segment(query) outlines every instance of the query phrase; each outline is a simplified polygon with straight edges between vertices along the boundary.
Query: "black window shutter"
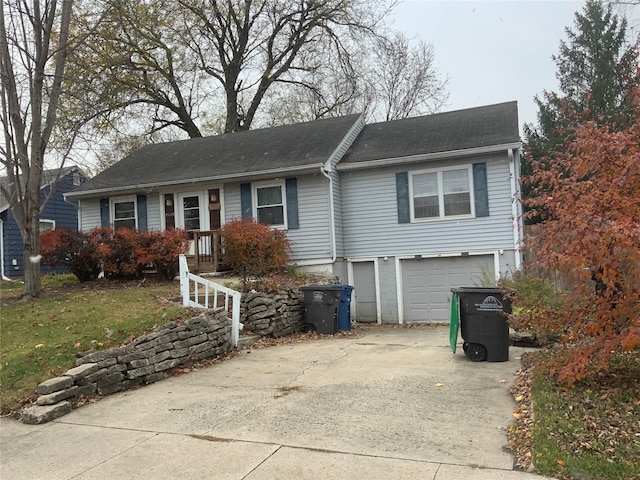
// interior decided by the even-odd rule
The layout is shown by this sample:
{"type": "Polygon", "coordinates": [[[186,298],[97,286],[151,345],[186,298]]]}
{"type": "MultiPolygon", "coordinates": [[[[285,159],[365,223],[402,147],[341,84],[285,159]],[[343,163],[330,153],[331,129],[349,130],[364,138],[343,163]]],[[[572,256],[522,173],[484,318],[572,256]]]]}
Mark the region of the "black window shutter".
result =
{"type": "Polygon", "coordinates": [[[244,219],[252,217],[252,200],[251,183],[244,183],[240,185],[241,205],[241,217],[244,219]]]}
{"type": "Polygon", "coordinates": [[[138,231],[148,231],[147,210],[147,196],[144,194],[138,194],[137,197],[137,205],[138,227],[138,231]]]}
{"type": "Polygon", "coordinates": [[[100,198],[100,212],[101,226],[106,227],[110,226],[110,219],[109,202],[109,198],[100,198]]]}
{"type": "Polygon", "coordinates": [[[298,201],[297,188],[297,178],[285,178],[286,195],[287,223],[288,229],[299,229],[298,201]]]}
{"type": "Polygon", "coordinates": [[[489,208],[488,189],[487,180],[486,163],[474,163],[473,168],[474,196],[476,217],[484,217],[489,216],[489,208]]]}
{"type": "Polygon", "coordinates": [[[398,223],[410,223],[409,183],[408,172],[396,172],[397,205],[398,215],[398,223]]]}

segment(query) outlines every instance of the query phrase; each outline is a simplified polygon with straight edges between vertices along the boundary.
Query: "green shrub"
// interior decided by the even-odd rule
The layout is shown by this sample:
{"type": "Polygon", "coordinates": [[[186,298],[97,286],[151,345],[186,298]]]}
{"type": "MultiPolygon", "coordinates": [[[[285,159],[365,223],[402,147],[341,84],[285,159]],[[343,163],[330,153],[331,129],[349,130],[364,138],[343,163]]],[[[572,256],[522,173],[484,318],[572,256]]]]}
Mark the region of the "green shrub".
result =
{"type": "Polygon", "coordinates": [[[548,324],[543,326],[543,320],[547,312],[560,308],[566,300],[566,295],[557,292],[552,282],[535,274],[516,270],[510,277],[502,277],[498,283],[499,287],[515,289],[513,300],[513,313],[510,319],[512,326],[518,330],[525,330],[541,335],[540,339],[553,335],[560,334],[564,328],[564,316],[558,314],[556,323],[551,329],[548,324]]]}

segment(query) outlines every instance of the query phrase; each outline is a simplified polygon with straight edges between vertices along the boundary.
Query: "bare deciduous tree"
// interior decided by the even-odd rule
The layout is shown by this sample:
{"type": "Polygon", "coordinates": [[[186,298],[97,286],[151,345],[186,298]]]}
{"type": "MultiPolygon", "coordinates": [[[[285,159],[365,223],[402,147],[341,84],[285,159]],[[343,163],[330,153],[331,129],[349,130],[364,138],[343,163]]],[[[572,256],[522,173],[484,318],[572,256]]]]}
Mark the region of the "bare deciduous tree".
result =
{"type": "Polygon", "coordinates": [[[144,130],[147,137],[185,132],[189,137],[248,129],[255,125],[266,126],[367,111],[376,112],[377,119],[393,118],[435,111],[446,100],[445,81],[440,81],[435,67],[433,50],[422,43],[413,48],[402,35],[385,39],[389,34],[383,18],[395,6],[396,0],[327,0],[320,2],[307,0],[186,0],[97,0],[87,6],[87,12],[107,11],[106,20],[72,58],[72,68],[78,78],[95,77],[83,85],[77,95],[79,109],[89,113],[98,133],[113,138],[109,131],[131,133],[134,125],[144,130]]]}
{"type": "Polygon", "coordinates": [[[59,99],[62,93],[63,78],[68,50],[68,39],[72,8],[72,0],[55,1],[1,0],[0,5],[0,34],[1,118],[5,143],[0,148],[2,155],[0,160],[7,173],[8,183],[2,187],[2,193],[7,198],[23,239],[25,278],[24,297],[38,296],[41,290],[39,255],[39,217],[41,206],[40,197],[45,157],[56,122],[59,99]]]}
{"type": "Polygon", "coordinates": [[[144,124],[148,132],[153,133],[169,127],[176,127],[192,138],[202,136],[198,122],[202,114],[200,107],[215,88],[203,84],[207,77],[199,71],[197,60],[185,44],[189,20],[183,18],[185,11],[174,1],[158,0],[151,2],[140,0],[103,0],[82,3],[82,12],[78,13],[75,31],[94,29],[92,35],[77,48],[70,60],[69,69],[84,80],[72,87],[74,94],[74,107],[99,131],[125,128],[126,123],[144,124]]]}
{"type": "Polygon", "coordinates": [[[369,71],[371,90],[375,95],[373,116],[383,120],[388,121],[423,114],[437,112],[445,103],[448,97],[446,90],[448,79],[442,79],[436,65],[434,47],[421,41],[413,48],[406,36],[400,32],[389,38],[380,38],[375,44],[375,52],[374,67],[369,71]]]}
{"type": "Polygon", "coordinates": [[[226,112],[225,133],[249,129],[266,94],[274,84],[281,82],[313,90],[315,86],[312,82],[315,73],[319,71],[326,60],[347,65],[349,53],[344,43],[353,35],[371,35],[392,4],[384,0],[326,0],[321,2],[306,0],[180,0],[181,4],[192,12],[197,19],[189,44],[197,55],[204,71],[218,81],[223,88],[226,98],[226,112]]]}

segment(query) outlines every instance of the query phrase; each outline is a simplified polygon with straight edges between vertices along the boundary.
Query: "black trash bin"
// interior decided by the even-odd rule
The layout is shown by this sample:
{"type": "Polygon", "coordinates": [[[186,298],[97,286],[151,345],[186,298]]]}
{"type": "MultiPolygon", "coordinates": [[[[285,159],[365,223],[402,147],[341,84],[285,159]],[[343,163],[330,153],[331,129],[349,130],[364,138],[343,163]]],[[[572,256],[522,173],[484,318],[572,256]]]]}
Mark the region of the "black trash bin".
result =
{"type": "Polygon", "coordinates": [[[334,285],[310,285],[299,288],[303,292],[306,309],[306,323],[314,328],[317,333],[322,334],[336,334],[338,327],[338,309],[343,288],[342,286],[334,285]]]}
{"type": "Polygon", "coordinates": [[[462,287],[450,289],[458,297],[460,328],[463,341],[463,348],[468,358],[477,362],[486,360],[492,362],[509,361],[509,329],[507,315],[511,313],[511,302],[510,295],[515,291],[508,289],[476,287],[462,287]]]}

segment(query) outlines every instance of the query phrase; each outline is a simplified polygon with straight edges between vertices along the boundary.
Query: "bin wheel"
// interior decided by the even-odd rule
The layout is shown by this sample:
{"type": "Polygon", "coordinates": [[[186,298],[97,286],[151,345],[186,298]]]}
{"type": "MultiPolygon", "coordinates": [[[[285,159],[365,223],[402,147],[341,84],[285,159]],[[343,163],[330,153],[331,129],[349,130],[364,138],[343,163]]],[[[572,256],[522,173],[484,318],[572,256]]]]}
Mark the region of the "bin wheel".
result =
{"type": "Polygon", "coordinates": [[[462,347],[464,352],[467,353],[469,344],[467,342],[463,342],[462,347]]]}
{"type": "Polygon", "coordinates": [[[470,343],[467,347],[466,353],[469,359],[474,362],[480,362],[486,360],[487,356],[487,351],[485,347],[480,344],[470,343]]]}
{"type": "Polygon", "coordinates": [[[303,325],[301,330],[302,330],[303,333],[309,333],[316,332],[316,328],[314,324],[308,323],[303,325]]]}

